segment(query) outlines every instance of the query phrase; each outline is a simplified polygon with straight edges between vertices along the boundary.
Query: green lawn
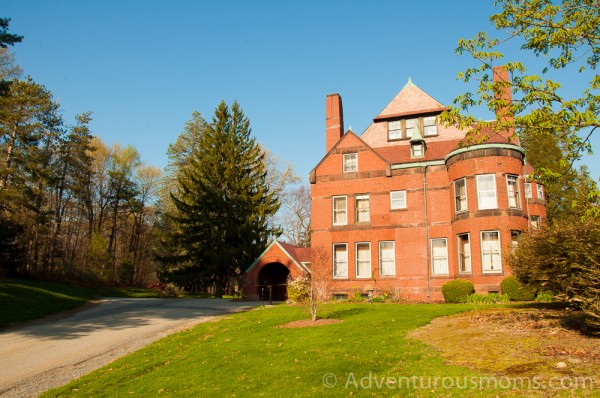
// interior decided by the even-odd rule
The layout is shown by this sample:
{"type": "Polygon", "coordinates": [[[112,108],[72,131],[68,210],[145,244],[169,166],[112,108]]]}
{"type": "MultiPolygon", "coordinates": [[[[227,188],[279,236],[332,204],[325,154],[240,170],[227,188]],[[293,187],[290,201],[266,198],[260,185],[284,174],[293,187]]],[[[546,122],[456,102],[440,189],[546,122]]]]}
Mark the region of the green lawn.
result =
{"type": "Polygon", "coordinates": [[[84,304],[95,297],[96,293],[94,289],[80,287],[44,281],[24,280],[0,280],[0,327],[6,327],[33,320],[49,315],[73,309],[84,304]]]}
{"type": "MultiPolygon", "coordinates": [[[[407,332],[427,323],[435,317],[455,314],[475,307],[465,304],[458,305],[344,304],[327,304],[320,316],[341,319],[341,323],[308,328],[278,328],[282,324],[304,318],[305,314],[298,307],[282,306],[258,308],[249,312],[232,315],[221,321],[201,324],[192,329],[167,337],[61,388],[47,392],[42,396],[120,397],[124,396],[211,397],[369,396],[462,397],[531,396],[540,392],[507,388],[479,388],[472,384],[481,377],[488,377],[465,367],[446,365],[436,352],[419,341],[405,338],[407,332]]],[[[470,348],[465,340],[465,351],[470,348]]],[[[545,392],[538,396],[549,396],[545,392]]]]}

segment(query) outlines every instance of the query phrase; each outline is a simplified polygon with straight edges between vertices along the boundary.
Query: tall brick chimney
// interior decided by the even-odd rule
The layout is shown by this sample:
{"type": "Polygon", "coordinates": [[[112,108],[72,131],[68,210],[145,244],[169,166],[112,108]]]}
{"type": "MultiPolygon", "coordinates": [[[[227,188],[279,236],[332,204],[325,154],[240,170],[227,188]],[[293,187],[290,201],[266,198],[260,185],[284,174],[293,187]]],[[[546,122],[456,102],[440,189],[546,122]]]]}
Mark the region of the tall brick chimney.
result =
{"type": "Polygon", "coordinates": [[[337,93],[327,95],[326,102],[326,153],[328,153],[339,140],[344,133],[343,109],[341,96],[337,93]]]}
{"type": "MultiPolygon", "coordinates": [[[[512,97],[510,84],[506,84],[505,86],[500,86],[500,92],[496,94],[495,100],[504,100],[506,103],[506,105],[496,107],[496,120],[501,122],[502,121],[509,120],[513,118],[511,107],[512,97]]],[[[494,83],[499,83],[501,82],[510,83],[508,72],[504,66],[497,66],[493,68],[493,79],[494,83]]]]}

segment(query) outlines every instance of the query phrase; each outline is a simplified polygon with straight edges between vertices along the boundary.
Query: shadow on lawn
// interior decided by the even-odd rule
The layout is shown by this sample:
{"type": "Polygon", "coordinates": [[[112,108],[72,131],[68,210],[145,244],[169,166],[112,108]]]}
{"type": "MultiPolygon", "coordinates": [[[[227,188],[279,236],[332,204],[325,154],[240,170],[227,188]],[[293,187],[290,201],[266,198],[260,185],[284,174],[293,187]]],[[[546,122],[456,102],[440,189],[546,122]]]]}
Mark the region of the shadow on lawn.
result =
{"type": "Polygon", "coordinates": [[[329,313],[326,315],[326,319],[345,319],[368,311],[368,308],[364,307],[359,307],[343,309],[339,309],[329,313]]]}

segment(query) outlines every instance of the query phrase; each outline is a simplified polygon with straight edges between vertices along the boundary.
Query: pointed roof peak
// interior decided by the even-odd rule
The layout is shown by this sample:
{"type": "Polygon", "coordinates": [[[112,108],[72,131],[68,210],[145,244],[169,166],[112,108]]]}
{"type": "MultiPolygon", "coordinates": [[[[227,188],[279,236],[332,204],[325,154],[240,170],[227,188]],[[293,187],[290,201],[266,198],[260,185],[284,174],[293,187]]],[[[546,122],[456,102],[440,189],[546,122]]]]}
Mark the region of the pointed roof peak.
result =
{"type": "Polygon", "coordinates": [[[374,120],[377,121],[379,120],[418,114],[440,112],[447,108],[413,83],[411,76],[408,81],[402,89],[380,113],[374,120]]]}
{"type": "Polygon", "coordinates": [[[415,125],[414,127],[410,141],[410,143],[424,142],[424,140],[419,128],[418,125],[415,125]]]}

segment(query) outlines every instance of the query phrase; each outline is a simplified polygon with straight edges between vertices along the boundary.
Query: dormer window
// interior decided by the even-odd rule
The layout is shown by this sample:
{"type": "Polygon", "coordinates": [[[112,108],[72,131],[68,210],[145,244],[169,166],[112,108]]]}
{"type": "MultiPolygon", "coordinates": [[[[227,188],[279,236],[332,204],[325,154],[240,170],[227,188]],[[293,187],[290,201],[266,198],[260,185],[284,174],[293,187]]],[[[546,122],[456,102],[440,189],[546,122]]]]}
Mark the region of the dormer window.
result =
{"type": "Polygon", "coordinates": [[[436,116],[425,116],[423,117],[419,117],[407,118],[395,120],[391,120],[387,122],[388,134],[388,141],[401,140],[408,140],[413,138],[416,130],[423,131],[422,137],[438,136],[438,130],[436,120],[436,116]]]}
{"type": "Polygon", "coordinates": [[[343,171],[344,173],[357,172],[357,153],[351,153],[349,154],[344,154],[343,157],[343,171]]]}
{"type": "Polygon", "coordinates": [[[416,143],[411,143],[411,157],[414,158],[420,158],[424,156],[424,144],[423,142],[420,142],[416,143]]]}

